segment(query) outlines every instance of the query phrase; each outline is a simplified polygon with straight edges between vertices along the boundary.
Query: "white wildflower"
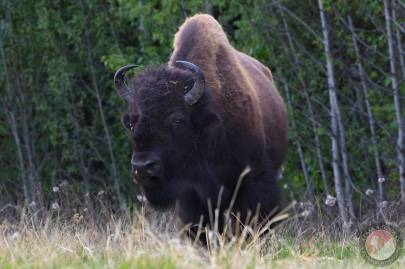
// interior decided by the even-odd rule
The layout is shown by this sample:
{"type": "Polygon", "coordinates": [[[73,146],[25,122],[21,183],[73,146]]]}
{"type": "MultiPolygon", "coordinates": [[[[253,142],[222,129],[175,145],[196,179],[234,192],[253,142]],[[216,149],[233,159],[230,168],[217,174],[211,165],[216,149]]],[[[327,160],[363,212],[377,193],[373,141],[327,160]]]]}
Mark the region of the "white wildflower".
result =
{"type": "Polygon", "coordinates": [[[387,206],[388,205],[388,201],[383,201],[380,203],[380,207],[383,208],[387,206]]]}
{"type": "Polygon", "coordinates": [[[314,208],[314,206],[311,201],[304,201],[306,202],[301,202],[300,205],[301,208],[310,210],[314,208]]]}
{"type": "Polygon", "coordinates": [[[370,189],[367,189],[365,193],[367,196],[370,196],[374,194],[374,190],[370,189]]]}
{"type": "Polygon", "coordinates": [[[310,215],[311,211],[307,209],[305,210],[301,213],[301,216],[306,217],[308,217],[310,215]]]}
{"type": "Polygon", "coordinates": [[[146,201],[146,197],[144,195],[140,194],[138,195],[137,196],[137,200],[141,203],[145,203],[146,201]]]}
{"type": "Polygon", "coordinates": [[[379,178],[378,177],[378,182],[381,183],[385,182],[385,178],[383,177],[379,178]]]}
{"type": "Polygon", "coordinates": [[[60,190],[58,186],[53,186],[53,188],[52,189],[54,193],[55,191],[55,193],[59,191],[60,190]]]}
{"type": "Polygon", "coordinates": [[[59,210],[60,208],[59,204],[57,202],[53,202],[51,206],[53,210],[59,210]]]}
{"type": "Polygon", "coordinates": [[[332,196],[329,194],[328,194],[325,200],[325,204],[328,206],[333,207],[336,203],[336,198],[332,196]]]}
{"type": "Polygon", "coordinates": [[[105,194],[105,191],[103,190],[101,190],[98,192],[98,196],[101,196],[105,194]]]}

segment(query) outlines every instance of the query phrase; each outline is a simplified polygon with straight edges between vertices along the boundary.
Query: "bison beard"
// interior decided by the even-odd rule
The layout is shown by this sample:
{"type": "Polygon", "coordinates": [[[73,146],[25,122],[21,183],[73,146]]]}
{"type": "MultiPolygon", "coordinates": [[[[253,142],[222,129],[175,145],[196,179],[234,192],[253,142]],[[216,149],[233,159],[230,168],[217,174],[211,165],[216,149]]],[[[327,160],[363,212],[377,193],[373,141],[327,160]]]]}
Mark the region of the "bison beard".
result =
{"type": "Polygon", "coordinates": [[[202,215],[205,224],[209,224],[209,211],[219,206],[220,217],[229,206],[241,172],[248,166],[252,169],[243,180],[238,191],[232,210],[234,214],[240,213],[242,221],[251,212],[255,212],[259,208],[259,215],[263,220],[280,205],[280,196],[276,181],[277,174],[286,153],[287,135],[285,106],[274,85],[270,70],[255,59],[234,49],[230,44],[222,28],[215,19],[208,15],[196,15],[186,20],[175,36],[174,49],[168,64],[157,68],[150,68],[130,80],[129,86],[124,83],[124,75],[133,65],[122,67],[116,72],[115,83],[121,97],[128,102],[128,111],[123,117],[123,124],[129,130],[134,141],[132,163],[134,177],[152,206],[164,209],[176,205],[178,215],[183,223],[198,224],[202,215]]]}

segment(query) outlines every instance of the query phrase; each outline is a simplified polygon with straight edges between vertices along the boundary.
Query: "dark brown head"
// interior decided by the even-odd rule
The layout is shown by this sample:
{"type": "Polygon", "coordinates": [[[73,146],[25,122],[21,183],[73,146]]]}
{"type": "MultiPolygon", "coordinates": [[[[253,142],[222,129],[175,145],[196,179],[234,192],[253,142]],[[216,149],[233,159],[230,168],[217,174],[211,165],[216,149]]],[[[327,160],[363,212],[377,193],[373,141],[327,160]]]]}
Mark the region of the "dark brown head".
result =
{"type": "Polygon", "coordinates": [[[147,70],[133,78],[127,86],[124,82],[124,73],[134,66],[127,66],[119,69],[115,76],[115,84],[121,97],[127,101],[129,108],[122,120],[124,125],[130,132],[134,142],[132,158],[131,162],[136,180],[145,191],[149,201],[159,206],[167,206],[175,201],[177,195],[184,183],[179,183],[182,174],[186,174],[186,170],[191,168],[198,157],[199,142],[206,129],[219,121],[217,115],[209,110],[209,96],[206,90],[203,74],[197,66],[188,62],[178,61],[176,67],[164,66],[147,70]]]}

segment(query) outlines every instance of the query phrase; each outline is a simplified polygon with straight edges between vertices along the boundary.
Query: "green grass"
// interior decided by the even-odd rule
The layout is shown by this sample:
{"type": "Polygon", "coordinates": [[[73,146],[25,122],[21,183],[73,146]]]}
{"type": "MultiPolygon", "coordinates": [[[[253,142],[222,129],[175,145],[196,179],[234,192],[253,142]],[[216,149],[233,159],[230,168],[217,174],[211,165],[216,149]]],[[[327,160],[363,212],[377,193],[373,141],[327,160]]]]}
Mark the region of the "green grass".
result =
{"type": "MultiPolygon", "coordinates": [[[[229,241],[220,236],[213,240],[208,249],[197,244],[174,231],[171,222],[159,223],[155,221],[148,222],[146,217],[139,216],[108,221],[103,224],[91,224],[84,219],[82,223],[64,222],[49,218],[42,224],[34,225],[29,221],[22,221],[18,224],[0,223],[0,269],[29,268],[117,268],[125,269],[134,268],[141,269],[160,268],[284,268],[376,268],[364,261],[360,254],[357,237],[350,237],[340,240],[333,240],[328,236],[322,233],[304,236],[297,232],[291,233],[291,227],[282,227],[262,238],[258,238],[254,233],[249,240],[242,236],[229,241]]],[[[398,261],[387,268],[405,268],[405,259],[403,254],[398,261]]]]}

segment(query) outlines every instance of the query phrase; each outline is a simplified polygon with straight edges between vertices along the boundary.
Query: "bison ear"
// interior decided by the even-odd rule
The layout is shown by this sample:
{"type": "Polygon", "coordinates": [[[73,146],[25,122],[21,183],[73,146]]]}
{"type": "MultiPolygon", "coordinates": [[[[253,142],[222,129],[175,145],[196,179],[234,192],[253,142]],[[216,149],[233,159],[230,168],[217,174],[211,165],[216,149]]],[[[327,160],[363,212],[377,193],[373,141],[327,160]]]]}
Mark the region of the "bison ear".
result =
{"type": "Polygon", "coordinates": [[[199,111],[199,112],[192,116],[192,120],[193,124],[196,129],[201,130],[207,128],[215,128],[221,124],[222,123],[222,119],[220,117],[217,113],[206,110],[206,111],[203,112],[199,111]]]}

